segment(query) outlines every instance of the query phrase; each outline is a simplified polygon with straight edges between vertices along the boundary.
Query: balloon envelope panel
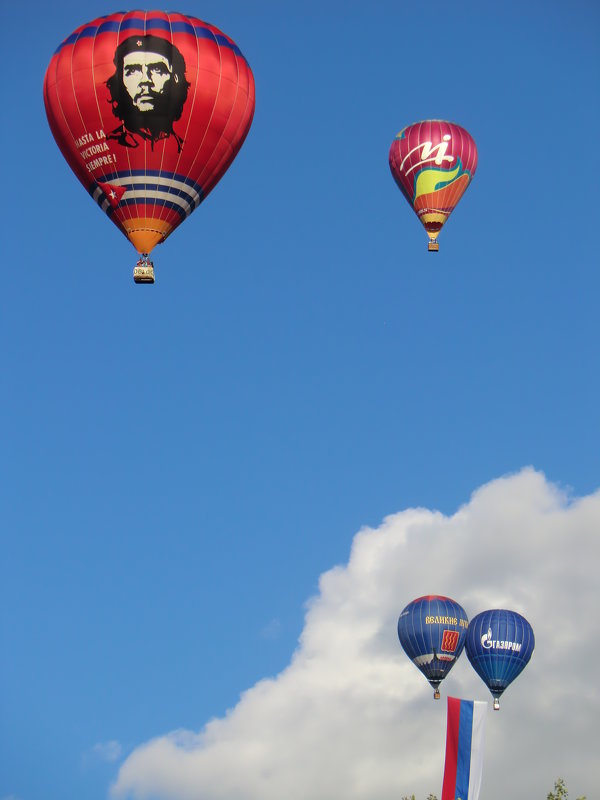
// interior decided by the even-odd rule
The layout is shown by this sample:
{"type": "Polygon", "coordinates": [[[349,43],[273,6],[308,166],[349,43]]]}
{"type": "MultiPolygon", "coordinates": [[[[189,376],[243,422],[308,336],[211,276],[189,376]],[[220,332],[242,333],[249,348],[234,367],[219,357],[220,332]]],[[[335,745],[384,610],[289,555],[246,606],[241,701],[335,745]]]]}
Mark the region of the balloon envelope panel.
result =
{"type": "Polygon", "coordinates": [[[400,615],[398,622],[398,634],[400,642],[407,655],[432,684],[437,684],[446,676],[463,650],[468,624],[468,618],[463,608],[455,601],[447,597],[436,595],[431,595],[415,599],[407,605],[400,615]]]}
{"type": "Polygon", "coordinates": [[[44,100],[51,130],[67,162],[91,196],[141,253],[148,252],[170,234],[206,197],[230,165],[248,133],[254,113],[254,81],[249,65],[234,41],[213,26],[186,15],[156,11],[135,11],[111,14],[80,26],[58,47],[49,64],[44,81],[44,100]]]}
{"type": "Polygon", "coordinates": [[[524,617],[513,611],[501,609],[494,609],[479,613],[470,622],[466,640],[466,652],[472,666],[488,687],[494,696],[499,697],[506,688],[521,672],[529,662],[535,646],[534,634],[530,624],[524,617]]]}

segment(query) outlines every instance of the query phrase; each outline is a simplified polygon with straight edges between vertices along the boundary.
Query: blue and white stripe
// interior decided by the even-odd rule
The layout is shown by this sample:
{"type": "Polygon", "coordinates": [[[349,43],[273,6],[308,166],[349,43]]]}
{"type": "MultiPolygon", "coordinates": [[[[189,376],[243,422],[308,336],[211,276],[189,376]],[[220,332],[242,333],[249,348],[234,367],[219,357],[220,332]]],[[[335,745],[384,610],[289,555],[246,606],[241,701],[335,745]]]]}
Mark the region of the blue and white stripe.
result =
{"type": "MultiPolygon", "coordinates": [[[[141,202],[175,210],[184,219],[195,210],[204,198],[201,186],[183,175],[168,172],[136,170],[132,171],[122,171],[102,176],[102,182],[126,188],[118,207],[135,205],[141,202]]],[[[109,202],[100,186],[95,185],[90,191],[92,197],[109,217],[115,211],[109,202]]]]}
{"type": "Polygon", "coordinates": [[[479,800],[482,778],[484,737],[487,703],[483,702],[462,700],[460,704],[460,720],[459,725],[455,797],[467,800],[479,800]]]}

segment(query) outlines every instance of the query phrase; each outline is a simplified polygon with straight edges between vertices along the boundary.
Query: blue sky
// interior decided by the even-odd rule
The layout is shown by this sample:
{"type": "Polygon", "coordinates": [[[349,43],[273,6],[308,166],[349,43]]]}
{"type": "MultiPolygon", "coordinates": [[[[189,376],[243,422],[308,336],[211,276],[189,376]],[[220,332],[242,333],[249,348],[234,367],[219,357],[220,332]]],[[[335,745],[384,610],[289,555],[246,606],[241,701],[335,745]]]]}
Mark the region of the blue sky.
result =
{"type": "MultiPolygon", "coordinates": [[[[490,602],[511,603],[543,633],[544,603],[571,621],[599,597],[589,571],[599,553],[598,299],[600,284],[593,212],[598,171],[598,5],[592,2],[487,3],[191,2],[178,9],[217,25],[237,42],[254,71],[257,100],[254,124],[237,160],[206,202],[154,254],[157,284],[139,288],[130,280],[136,252],[85,193],[63,160],[47,126],[42,98],[43,73],[55,48],[76,26],[116,9],[97,2],[65,0],[58,5],[1,3],[12,76],[4,109],[3,290],[2,482],[0,798],[20,800],[99,800],[112,791],[135,797],[271,799],[299,791],[294,769],[315,778],[299,797],[321,800],[343,796],[319,779],[324,769],[272,756],[282,769],[268,786],[238,764],[246,788],[227,788],[201,764],[183,789],[149,776],[144,747],[176,730],[188,731],[185,746],[203,757],[206,740],[193,738],[210,720],[249,743],[238,718],[270,720],[271,696],[261,709],[261,680],[287,675],[310,651],[329,664],[327,645],[308,645],[315,631],[351,632],[364,607],[347,620],[339,597],[369,596],[364,583],[351,581],[332,602],[329,575],[352,575],[352,558],[401,557],[386,579],[377,619],[390,638],[373,651],[382,708],[435,737],[430,773],[398,760],[397,770],[376,769],[380,782],[346,785],[344,797],[378,800],[413,792],[441,792],[444,713],[397,645],[393,615],[421,593],[452,591],[471,617],[490,602]],[[439,238],[440,254],[428,254],[425,234],[393,181],[386,161],[390,143],[401,127],[424,118],[446,118],[465,126],[479,145],[477,176],[439,238]],[[424,528],[437,544],[459,527],[464,554],[490,536],[487,584],[458,563],[452,571],[403,532],[414,508],[422,508],[424,528]],[[361,550],[363,527],[387,547],[361,550]],[[566,593],[562,606],[553,592],[558,582],[566,593]],[[249,690],[249,712],[239,700],[249,690]]],[[[583,722],[576,748],[548,739],[539,774],[518,765],[533,791],[544,797],[558,773],[572,778],[572,794],[594,791],[583,722]]],[[[512,745],[498,718],[523,729],[526,742],[549,728],[549,711],[529,698],[542,675],[543,639],[513,695],[527,707],[493,716],[495,753],[512,745]]],[[[549,655],[555,665],[545,685],[560,712],[567,662],[549,655]]],[[[450,691],[481,692],[465,661],[450,691]]],[[[359,749],[377,765],[382,743],[367,728],[359,749]]],[[[344,669],[360,683],[361,670],[353,650],[344,669]]],[[[340,788],[344,761],[332,759],[331,781],[340,788]]],[[[580,664],[569,685],[587,687],[587,668],[580,664]]],[[[598,692],[588,688],[586,714],[598,713],[598,692]]],[[[294,690],[277,678],[280,708],[294,690]]],[[[302,689],[308,698],[320,679],[312,674],[302,689]]],[[[319,738],[291,717],[313,747],[319,738]]],[[[564,647],[585,642],[583,625],[564,647]]]]}

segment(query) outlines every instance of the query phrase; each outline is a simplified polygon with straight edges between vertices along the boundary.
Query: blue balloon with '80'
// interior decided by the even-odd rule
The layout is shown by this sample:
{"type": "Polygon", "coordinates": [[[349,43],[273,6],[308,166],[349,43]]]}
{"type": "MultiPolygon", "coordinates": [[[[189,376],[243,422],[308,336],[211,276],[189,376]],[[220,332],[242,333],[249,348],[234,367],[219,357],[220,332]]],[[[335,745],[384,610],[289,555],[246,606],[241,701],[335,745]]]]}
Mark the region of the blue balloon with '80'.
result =
{"type": "Polygon", "coordinates": [[[465,610],[455,601],[442,595],[428,595],[416,599],[407,605],[400,615],[398,622],[398,634],[400,642],[407,655],[424,675],[434,689],[434,699],[440,699],[439,685],[446,676],[462,652],[469,623],[465,610]]]}

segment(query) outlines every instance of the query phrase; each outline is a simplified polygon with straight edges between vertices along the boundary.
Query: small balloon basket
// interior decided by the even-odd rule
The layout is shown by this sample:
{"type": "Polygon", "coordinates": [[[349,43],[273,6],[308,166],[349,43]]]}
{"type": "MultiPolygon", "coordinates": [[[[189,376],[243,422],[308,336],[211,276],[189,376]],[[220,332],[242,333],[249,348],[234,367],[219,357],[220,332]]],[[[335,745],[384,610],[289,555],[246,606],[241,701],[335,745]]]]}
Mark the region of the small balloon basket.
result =
{"type": "Polygon", "coordinates": [[[154,284],[155,282],[154,267],[152,262],[147,254],[142,254],[135,266],[133,272],[133,279],[136,284],[154,284]]]}

